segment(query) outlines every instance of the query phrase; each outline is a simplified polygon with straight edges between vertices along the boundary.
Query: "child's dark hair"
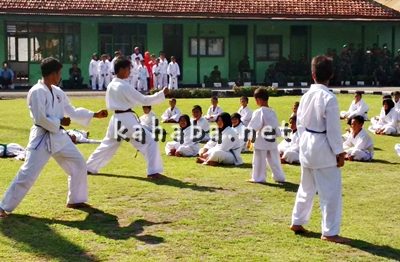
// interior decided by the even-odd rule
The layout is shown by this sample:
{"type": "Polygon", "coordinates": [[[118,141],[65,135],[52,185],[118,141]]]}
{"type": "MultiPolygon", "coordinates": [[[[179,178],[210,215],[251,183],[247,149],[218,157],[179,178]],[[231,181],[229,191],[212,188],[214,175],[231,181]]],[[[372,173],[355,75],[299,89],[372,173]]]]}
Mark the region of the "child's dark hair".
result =
{"type": "Polygon", "coordinates": [[[50,74],[59,72],[62,68],[62,64],[57,59],[52,57],[50,57],[43,59],[41,62],[41,72],[43,77],[49,76],[50,74]]]}
{"type": "Polygon", "coordinates": [[[218,103],[218,97],[217,96],[213,96],[212,95],[211,100],[217,101],[218,103]]]}
{"type": "Polygon", "coordinates": [[[311,67],[311,71],[313,72],[315,76],[315,80],[319,83],[321,83],[325,82],[329,80],[333,77],[333,63],[332,59],[326,56],[322,55],[318,56],[317,56],[312,59],[311,67]]]}
{"type": "Polygon", "coordinates": [[[247,96],[243,96],[239,99],[246,101],[248,104],[248,100],[249,101],[247,96]]]}
{"type": "Polygon", "coordinates": [[[264,101],[268,101],[269,97],[268,90],[265,88],[260,87],[256,89],[254,93],[254,98],[256,99],[260,99],[264,101]]]}
{"type": "Polygon", "coordinates": [[[151,111],[152,107],[150,106],[142,106],[142,109],[150,109],[151,111]]]}
{"type": "Polygon", "coordinates": [[[352,120],[354,120],[358,122],[359,124],[363,125],[365,121],[364,117],[360,115],[357,115],[355,116],[350,119],[350,124],[352,120]]]}
{"type": "Polygon", "coordinates": [[[202,114],[202,109],[200,105],[195,105],[194,107],[193,105],[192,112],[196,110],[199,110],[202,114]]]}
{"type": "Polygon", "coordinates": [[[130,62],[127,58],[123,57],[124,58],[119,58],[115,61],[114,66],[114,70],[115,74],[118,74],[121,69],[123,69],[131,67],[131,60],[130,62]]]}
{"type": "Polygon", "coordinates": [[[231,114],[231,119],[235,118],[239,120],[240,123],[241,121],[241,115],[240,114],[235,112],[236,113],[231,114]]]}

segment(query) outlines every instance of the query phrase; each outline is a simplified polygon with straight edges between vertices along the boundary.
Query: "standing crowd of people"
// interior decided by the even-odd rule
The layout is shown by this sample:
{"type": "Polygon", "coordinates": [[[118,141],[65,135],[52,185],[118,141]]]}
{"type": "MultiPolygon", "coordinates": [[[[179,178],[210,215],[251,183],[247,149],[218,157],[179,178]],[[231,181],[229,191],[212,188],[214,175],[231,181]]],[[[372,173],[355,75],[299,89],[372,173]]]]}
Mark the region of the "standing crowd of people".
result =
{"type": "Polygon", "coordinates": [[[170,62],[167,61],[166,55],[163,51],[159,52],[159,57],[146,51],[144,55],[140,52],[139,47],[135,47],[132,54],[128,56],[125,56],[122,52],[118,50],[114,52],[114,57],[112,58],[107,54],[102,54],[99,59],[98,54],[93,54],[89,66],[89,71],[90,85],[92,90],[105,90],[115,76],[114,67],[115,61],[121,57],[125,57],[131,62],[131,69],[130,74],[127,80],[133,88],[141,92],[146,93],[153,89],[161,89],[168,86],[171,89],[177,89],[179,80],[178,79],[181,74],[180,69],[175,57],[171,55],[170,62]]]}

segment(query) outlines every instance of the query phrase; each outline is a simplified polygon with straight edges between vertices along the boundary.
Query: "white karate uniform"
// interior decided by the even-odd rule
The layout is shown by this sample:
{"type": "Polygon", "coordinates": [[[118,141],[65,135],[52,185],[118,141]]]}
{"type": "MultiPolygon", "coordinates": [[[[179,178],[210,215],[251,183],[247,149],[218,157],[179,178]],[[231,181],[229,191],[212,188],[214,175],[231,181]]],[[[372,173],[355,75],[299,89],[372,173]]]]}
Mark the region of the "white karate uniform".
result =
{"type": "Polygon", "coordinates": [[[153,80],[154,87],[155,89],[159,89],[163,88],[162,84],[162,80],[161,67],[158,65],[156,64],[152,66],[153,80]]]}
{"type": "Polygon", "coordinates": [[[107,88],[110,79],[109,76],[109,64],[105,61],[100,61],[98,65],[98,69],[99,85],[99,90],[103,90],[103,86],[105,88],[107,88]]]}
{"type": "Polygon", "coordinates": [[[238,135],[238,137],[241,143],[241,152],[245,152],[247,151],[245,137],[245,127],[242,122],[240,123],[236,127],[232,127],[238,135]]]}
{"type": "Polygon", "coordinates": [[[227,165],[240,165],[244,163],[241,156],[241,142],[236,132],[232,128],[228,126],[222,132],[221,137],[221,141],[217,141],[214,146],[210,148],[207,152],[208,156],[204,164],[210,161],[216,162],[227,165]]]}
{"type": "Polygon", "coordinates": [[[396,111],[400,113],[400,98],[396,103],[395,100],[393,100],[395,104],[395,107],[396,111]]]}
{"type": "Polygon", "coordinates": [[[98,85],[99,85],[99,76],[98,69],[99,61],[92,59],[89,64],[89,78],[90,76],[92,90],[96,90],[98,85]]]}
{"type": "Polygon", "coordinates": [[[343,152],[343,144],[341,136],[341,131],[338,102],[334,94],[330,92],[326,86],[319,84],[313,84],[308,92],[303,95],[297,113],[297,126],[300,138],[299,143],[300,148],[301,180],[297,194],[292,216],[292,225],[302,225],[308,223],[311,214],[314,196],[318,191],[322,215],[322,234],[325,236],[339,235],[342,213],[341,176],[341,172],[337,165],[336,155],[343,152]]]}
{"type": "Polygon", "coordinates": [[[243,125],[247,127],[252,117],[252,114],[253,112],[247,105],[244,109],[242,105],[237,112],[238,113],[241,115],[241,120],[243,124],[243,125]]]}
{"type": "Polygon", "coordinates": [[[278,182],[285,182],[285,175],[281,165],[279,152],[277,146],[276,137],[281,135],[276,114],[271,108],[265,107],[261,107],[254,111],[248,127],[256,131],[256,137],[254,145],[252,176],[251,180],[255,182],[266,182],[266,174],[267,162],[271,169],[273,179],[278,182]],[[268,137],[265,137],[264,133],[268,133],[268,137]]]}
{"type": "Polygon", "coordinates": [[[348,135],[346,140],[343,144],[344,151],[348,154],[354,157],[354,160],[359,161],[368,161],[372,160],[374,152],[373,149],[373,144],[372,140],[364,129],[360,129],[362,130],[354,137],[354,135],[352,132],[348,135]]]}
{"type": "Polygon", "coordinates": [[[160,57],[159,68],[160,66],[161,82],[159,83],[161,86],[161,88],[167,87],[168,85],[168,75],[167,71],[168,65],[168,60],[165,58],[163,61],[160,57]]]}
{"type": "Polygon", "coordinates": [[[210,122],[215,122],[217,118],[223,111],[219,106],[216,106],[215,108],[212,106],[210,106],[207,111],[205,118],[206,119],[210,122]]]}
{"type": "Polygon", "coordinates": [[[176,89],[178,89],[178,78],[180,75],[180,70],[179,65],[175,62],[170,62],[167,68],[167,73],[169,76],[169,82],[168,87],[173,90],[176,89]]]}
{"type": "Polygon", "coordinates": [[[131,61],[136,61],[134,60],[138,57],[140,61],[144,60],[143,55],[141,53],[135,54],[137,53],[133,53],[131,56],[131,61]]]}
{"type": "Polygon", "coordinates": [[[175,106],[172,110],[169,106],[162,115],[161,117],[162,121],[173,120],[176,122],[178,122],[181,115],[181,114],[180,110],[176,107],[175,106]]]}
{"type": "Polygon", "coordinates": [[[362,98],[361,100],[356,103],[355,104],[355,100],[353,100],[348,110],[349,111],[342,111],[339,115],[343,118],[351,118],[358,115],[363,117],[365,119],[363,120],[368,120],[368,112],[369,108],[368,106],[362,98]]]}
{"type": "Polygon", "coordinates": [[[171,141],[166,143],[165,148],[165,152],[168,156],[170,154],[171,150],[175,150],[181,154],[182,156],[189,157],[196,156],[199,150],[199,146],[198,142],[194,142],[192,134],[193,134],[193,129],[192,131],[191,125],[183,130],[183,140],[182,142],[180,137],[175,138],[178,141],[171,141]]]}
{"type": "Polygon", "coordinates": [[[140,124],[144,127],[151,132],[152,132],[155,126],[155,122],[157,121],[157,117],[155,113],[152,111],[151,110],[148,114],[144,114],[139,118],[140,120],[140,124]]]}
{"type": "Polygon", "coordinates": [[[137,90],[138,88],[139,69],[140,64],[135,61],[133,63],[132,61],[131,73],[130,71],[129,81],[132,87],[137,90]]]}
{"type": "Polygon", "coordinates": [[[27,97],[27,101],[34,124],[31,128],[29,142],[27,146],[26,158],[24,163],[5,194],[0,206],[4,210],[8,212],[13,211],[22,200],[39,176],[40,172],[48,161],[52,156],[68,175],[68,192],[67,203],[71,204],[85,202],[88,200],[86,164],[83,157],[71,140],[64,129],[60,128],[60,122],[63,117],[67,116],[79,123],[83,125],[88,125],[93,116],[93,112],[82,108],[75,108],[71,105],[67,96],[59,87],[52,86],[52,93],[49,89],[40,79],[30,90],[27,97]]]}
{"type": "Polygon", "coordinates": [[[110,61],[107,59],[106,58],[106,63],[108,67],[108,83],[110,83],[113,78],[114,70],[113,66],[114,64],[110,61]]]}
{"type": "Polygon", "coordinates": [[[209,123],[204,117],[200,117],[196,122],[194,119],[191,119],[191,122],[192,126],[197,126],[201,128],[204,131],[204,135],[205,134],[203,138],[200,142],[208,142],[210,139],[209,132],[210,127],[209,123]]]}
{"type": "Polygon", "coordinates": [[[395,150],[398,155],[400,156],[400,144],[396,144],[395,146],[395,150]]]}
{"type": "Polygon", "coordinates": [[[115,57],[111,60],[110,69],[112,76],[112,80],[115,76],[114,66],[116,61],[116,60],[120,57],[115,57]]]}
{"type": "MultiPolygon", "coordinates": [[[[102,141],[100,145],[89,158],[87,162],[88,171],[92,173],[96,173],[109,162],[119,147],[121,142],[118,141],[118,137],[127,138],[132,145],[134,147],[143,154],[147,164],[147,175],[163,172],[163,165],[158,145],[149,131],[141,126],[136,116],[130,112],[113,114],[110,120],[106,136],[102,141]],[[137,129],[144,133],[145,137],[145,142],[138,140],[132,138],[133,134],[138,132],[137,129]],[[120,132],[116,125],[120,121],[122,126],[126,128],[127,132],[120,132]]],[[[116,77],[112,81],[109,86],[106,93],[106,103],[107,109],[112,111],[119,110],[124,111],[139,105],[152,105],[163,102],[165,98],[163,91],[150,96],[145,96],[131,87],[127,81],[116,77]]]]}
{"type": "Polygon", "coordinates": [[[25,154],[25,148],[18,144],[14,143],[10,143],[8,144],[0,144],[0,157],[14,157],[23,154],[25,154]]]}
{"type": "Polygon", "coordinates": [[[384,114],[386,113],[382,107],[378,120],[376,120],[376,118],[371,119],[371,126],[369,126],[368,130],[373,133],[374,133],[379,129],[383,129],[386,135],[390,135],[397,134],[398,117],[399,119],[398,113],[395,108],[392,108],[388,114],[384,114]]]}
{"type": "Polygon", "coordinates": [[[138,70],[138,85],[137,87],[139,91],[147,91],[148,86],[147,85],[147,79],[149,76],[148,71],[146,67],[147,66],[139,65],[138,70]]]}
{"type": "Polygon", "coordinates": [[[299,163],[299,133],[296,131],[295,133],[291,133],[288,142],[286,139],[280,142],[278,146],[278,151],[279,149],[280,154],[282,154],[282,158],[288,163],[299,163]]]}

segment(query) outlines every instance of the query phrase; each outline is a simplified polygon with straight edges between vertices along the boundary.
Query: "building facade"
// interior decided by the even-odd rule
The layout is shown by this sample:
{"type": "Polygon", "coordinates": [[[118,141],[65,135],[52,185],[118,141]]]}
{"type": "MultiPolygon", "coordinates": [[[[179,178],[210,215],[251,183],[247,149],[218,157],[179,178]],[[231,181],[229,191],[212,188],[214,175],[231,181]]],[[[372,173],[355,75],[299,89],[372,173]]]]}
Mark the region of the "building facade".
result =
{"type": "Polygon", "coordinates": [[[104,6],[94,1],[84,0],[61,4],[56,1],[10,1],[0,0],[3,4],[0,8],[0,60],[9,62],[16,73],[19,82],[34,83],[40,78],[40,59],[49,56],[53,56],[61,60],[64,66],[62,78],[68,78],[68,70],[73,62],[78,63],[86,82],[88,78],[88,67],[92,53],[106,53],[113,54],[114,50],[120,50],[127,55],[131,54],[135,45],[157,55],[162,49],[168,56],[175,55],[181,67],[182,77],[180,84],[198,86],[203,82],[204,75],[208,75],[217,64],[223,78],[234,81],[239,77],[238,65],[244,56],[248,56],[251,69],[253,82],[262,83],[268,66],[283,57],[310,59],[314,55],[326,53],[328,48],[336,49],[339,53],[344,43],[352,43],[368,48],[375,44],[381,46],[385,44],[391,52],[395,53],[400,46],[400,13],[396,11],[372,1],[364,0],[340,1],[336,0],[296,1],[261,0],[250,3],[244,0],[230,1],[205,1],[200,7],[198,1],[188,0],[181,3],[171,0],[159,1],[141,0],[119,5],[115,0],[104,6]]]}

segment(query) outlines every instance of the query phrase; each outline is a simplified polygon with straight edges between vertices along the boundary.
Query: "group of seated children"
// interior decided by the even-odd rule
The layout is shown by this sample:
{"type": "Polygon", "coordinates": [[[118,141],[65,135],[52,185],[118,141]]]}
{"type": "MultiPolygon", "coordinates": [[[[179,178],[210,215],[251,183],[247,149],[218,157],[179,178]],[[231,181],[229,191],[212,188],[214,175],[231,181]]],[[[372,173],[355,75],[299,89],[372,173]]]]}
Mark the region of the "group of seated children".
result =
{"type": "Polygon", "coordinates": [[[395,97],[392,101],[392,96],[388,95],[383,96],[382,104],[382,108],[380,112],[379,116],[375,117],[371,119],[371,125],[368,129],[373,133],[380,135],[393,135],[400,134],[400,92],[395,92],[395,97]]]}

